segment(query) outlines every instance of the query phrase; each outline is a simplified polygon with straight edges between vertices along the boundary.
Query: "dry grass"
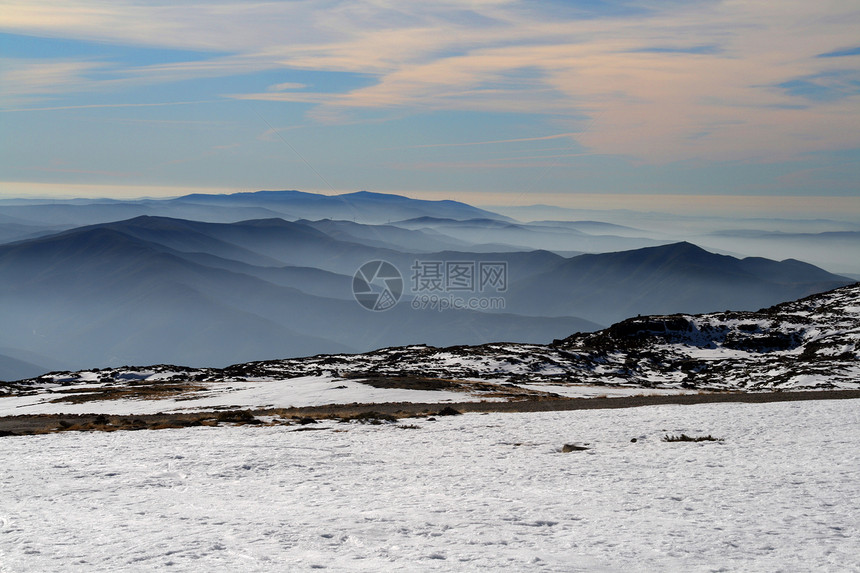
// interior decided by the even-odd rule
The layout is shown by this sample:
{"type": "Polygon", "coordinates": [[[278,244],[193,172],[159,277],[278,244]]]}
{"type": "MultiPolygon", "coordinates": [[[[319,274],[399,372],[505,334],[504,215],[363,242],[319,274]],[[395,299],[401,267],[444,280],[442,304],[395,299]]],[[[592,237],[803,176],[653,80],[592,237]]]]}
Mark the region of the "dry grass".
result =
{"type": "Polygon", "coordinates": [[[723,441],[723,438],[715,438],[711,435],[703,436],[689,436],[683,433],[679,435],[672,435],[666,434],[662,439],[662,441],[667,442],[688,442],[723,441]]]}
{"type": "MultiPolygon", "coordinates": [[[[445,406],[454,410],[453,406],[464,412],[535,412],[606,408],[628,408],[661,404],[690,404],[731,402],[754,403],[835,399],[860,399],[860,390],[834,390],[767,393],[714,393],[673,396],[625,397],[606,399],[571,398],[565,399],[495,402],[466,402],[445,406]]],[[[136,416],[97,416],[93,414],[43,414],[0,417],[0,437],[29,435],[73,430],[82,431],[102,431],[180,428],[192,426],[218,426],[218,415],[239,408],[232,406],[208,412],[143,414],[136,416]]],[[[349,419],[364,412],[377,412],[372,417],[382,424],[379,414],[392,417],[395,421],[402,418],[423,418],[434,421],[442,404],[415,404],[399,402],[372,404],[341,404],[296,408],[274,408],[250,411],[251,417],[264,416],[259,425],[303,425],[311,423],[302,419],[330,420],[349,419]]],[[[696,441],[696,437],[678,438],[667,435],[668,441],[696,441]]],[[[226,423],[239,424],[246,415],[232,416],[234,420],[226,423]]],[[[711,436],[702,436],[699,441],[723,441],[711,436]]],[[[181,387],[183,383],[169,383],[161,386],[181,387]]]]}
{"type": "Polygon", "coordinates": [[[111,432],[121,430],[153,430],[202,426],[218,426],[218,421],[210,416],[202,416],[193,418],[179,417],[162,418],[148,421],[137,418],[131,419],[124,417],[109,417],[101,415],[90,420],[76,423],[65,420],[61,420],[52,432],[75,431],[98,431],[111,432]]]}
{"type": "Polygon", "coordinates": [[[107,386],[95,388],[70,388],[54,391],[53,394],[64,394],[49,401],[53,403],[65,403],[78,404],[101,401],[127,399],[156,400],[181,396],[195,392],[206,390],[208,388],[200,384],[186,381],[175,382],[171,381],[164,381],[144,382],[133,382],[123,386],[107,386]]]}
{"type": "Polygon", "coordinates": [[[380,425],[386,422],[396,422],[398,418],[390,414],[385,414],[374,411],[364,412],[355,415],[342,417],[340,421],[345,423],[354,422],[365,424],[380,425]]]}

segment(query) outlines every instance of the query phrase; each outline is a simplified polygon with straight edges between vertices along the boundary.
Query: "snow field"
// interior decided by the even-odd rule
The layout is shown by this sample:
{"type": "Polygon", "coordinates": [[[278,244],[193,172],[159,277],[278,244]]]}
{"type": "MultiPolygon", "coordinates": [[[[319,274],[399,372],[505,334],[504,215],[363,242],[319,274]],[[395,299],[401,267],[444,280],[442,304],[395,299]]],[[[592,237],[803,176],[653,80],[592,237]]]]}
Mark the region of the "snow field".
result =
{"type": "Polygon", "coordinates": [[[832,400],[761,404],[664,405],[631,409],[511,414],[480,414],[401,421],[418,429],[325,422],[319,431],[294,431],[295,427],[228,427],[105,433],[69,433],[0,438],[0,572],[94,571],[491,571],[696,571],[860,571],[860,400],[832,400]],[[722,442],[666,443],[662,436],[682,433],[723,438],[722,442]],[[590,450],[561,454],[564,443],[589,444],[590,450]]]}
{"type": "MultiPolygon", "coordinates": [[[[0,416],[12,416],[22,414],[78,414],[97,413],[111,415],[134,415],[164,412],[190,412],[215,409],[250,409],[283,408],[357,402],[368,403],[391,402],[429,402],[478,401],[486,398],[463,392],[396,389],[379,389],[351,380],[345,380],[328,376],[305,376],[280,380],[265,380],[221,382],[205,382],[206,390],[170,398],[100,400],[75,404],[50,401],[62,396],[70,397],[74,394],[59,395],[47,393],[19,396],[0,397],[0,416]]],[[[68,390],[86,390],[100,385],[69,386],[68,390]]]]}
{"type": "MultiPolygon", "coordinates": [[[[280,380],[259,380],[223,382],[203,382],[205,390],[169,398],[151,399],[120,399],[88,401],[83,403],[51,402],[60,397],[74,398],[74,393],[59,394],[44,392],[28,395],[0,397],[0,417],[27,414],[98,414],[128,416],[145,414],[205,411],[216,409],[258,409],[315,406],[331,404],[400,402],[417,403],[439,403],[489,401],[505,401],[504,398],[486,396],[484,392],[459,392],[443,390],[421,390],[390,388],[375,388],[357,381],[326,376],[305,376],[280,380]]],[[[521,388],[554,393],[566,397],[580,397],[689,394],[697,391],[681,389],[656,389],[631,386],[593,386],[581,384],[566,384],[537,383],[533,384],[519,384],[521,388]]],[[[101,387],[100,383],[70,386],[62,390],[83,392],[88,389],[101,387]]],[[[504,384],[503,380],[472,380],[481,382],[504,384]]]]}

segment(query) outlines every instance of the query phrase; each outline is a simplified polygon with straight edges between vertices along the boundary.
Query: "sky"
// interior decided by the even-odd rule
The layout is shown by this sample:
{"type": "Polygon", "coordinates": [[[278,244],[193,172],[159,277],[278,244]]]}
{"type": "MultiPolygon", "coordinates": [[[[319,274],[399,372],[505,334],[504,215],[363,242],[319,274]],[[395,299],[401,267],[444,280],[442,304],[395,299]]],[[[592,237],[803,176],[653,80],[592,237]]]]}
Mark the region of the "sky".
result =
{"type": "Polygon", "coordinates": [[[166,196],[187,193],[295,189],[332,194],[363,190],[500,205],[550,204],[614,208],[626,202],[658,207],[685,201],[742,212],[750,202],[808,214],[810,205],[860,216],[860,0],[784,1],[639,0],[307,1],[240,2],[236,1],[170,2],[0,0],[0,196],[166,196]]]}

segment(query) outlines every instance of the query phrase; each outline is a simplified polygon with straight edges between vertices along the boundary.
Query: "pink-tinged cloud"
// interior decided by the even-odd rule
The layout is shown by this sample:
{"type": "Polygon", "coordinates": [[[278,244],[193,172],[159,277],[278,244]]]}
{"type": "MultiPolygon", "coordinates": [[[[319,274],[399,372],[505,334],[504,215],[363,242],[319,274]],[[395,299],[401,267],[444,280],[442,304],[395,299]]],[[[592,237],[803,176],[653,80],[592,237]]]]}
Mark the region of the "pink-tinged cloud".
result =
{"type": "Polygon", "coordinates": [[[12,0],[0,12],[0,31],[217,52],[210,60],[117,69],[113,80],[89,76],[87,63],[52,62],[40,72],[36,67],[20,72],[16,98],[39,97],[64,84],[95,91],[127,84],[162,83],[267,70],[305,70],[362,74],[375,80],[369,85],[325,92],[301,89],[287,81],[279,88],[221,95],[232,99],[310,104],[309,120],[339,123],[365,111],[415,114],[438,111],[499,112],[538,115],[560,133],[576,133],[576,140],[596,153],[628,156],[646,164],[683,160],[785,161],[810,152],[860,148],[860,93],[847,91],[838,98],[811,100],[785,87],[799,80],[859,67],[849,48],[857,45],[860,11],[855,3],[841,0],[766,2],[755,1],[672,3],[668,7],[642,2],[647,11],[578,18],[575,11],[542,11],[540,4],[508,1],[422,3],[334,2],[323,7],[312,2],[153,4],[126,2],[12,0]],[[460,20],[451,16],[453,10],[466,10],[472,17],[460,20]]]}

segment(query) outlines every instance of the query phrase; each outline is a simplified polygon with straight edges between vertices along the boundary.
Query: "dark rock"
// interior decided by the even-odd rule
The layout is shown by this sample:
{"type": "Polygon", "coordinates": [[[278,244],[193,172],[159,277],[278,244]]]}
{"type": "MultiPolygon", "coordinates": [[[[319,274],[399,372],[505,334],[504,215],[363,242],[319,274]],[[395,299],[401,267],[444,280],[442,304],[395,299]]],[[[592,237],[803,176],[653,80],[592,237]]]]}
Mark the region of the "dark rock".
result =
{"type": "Polygon", "coordinates": [[[578,451],[585,451],[591,449],[584,446],[580,446],[573,444],[565,444],[562,448],[562,453],[568,453],[578,451]]]}
{"type": "Polygon", "coordinates": [[[441,410],[436,414],[439,416],[450,416],[461,415],[462,413],[455,409],[449,406],[447,406],[441,410]]]}

